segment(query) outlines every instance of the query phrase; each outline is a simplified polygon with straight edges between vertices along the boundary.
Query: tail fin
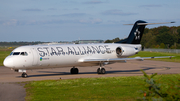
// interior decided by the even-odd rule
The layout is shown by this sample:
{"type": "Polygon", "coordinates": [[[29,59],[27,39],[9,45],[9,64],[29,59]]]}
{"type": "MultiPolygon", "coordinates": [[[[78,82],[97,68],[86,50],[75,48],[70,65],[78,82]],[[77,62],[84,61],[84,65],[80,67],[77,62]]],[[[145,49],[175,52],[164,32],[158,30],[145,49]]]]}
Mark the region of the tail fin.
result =
{"type": "MultiPolygon", "coordinates": [[[[141,20],[137,20],[139,21],[136,21],[128,37],[128,38],[125,39],[115,43],[120,43],[135,44],[140,44],[141,39],[144,31],[144,29],[146,25],[147,24],[144,24],[141,23],[148,23],[146,22],[141,20]],[[138,25],[141,24],[143,24],[142,25],[138,25]]],[[[131,25],[130,23],[129,25],[131,25]]]]}
{"type": "Polygon", "coordinates": [[[144,32],[144,29],[146,25],[159,24],[176,23],[174,22],[170,22],[156,23],[148,23],[144,21],[140,20],[139,20],[134,23],[136,24],[125,24],[128,25],[134,25],[128,37],[128,38],[125,39],[115,43],[119,43],[134,44],[140,44],[141,39],[144,32]]]}

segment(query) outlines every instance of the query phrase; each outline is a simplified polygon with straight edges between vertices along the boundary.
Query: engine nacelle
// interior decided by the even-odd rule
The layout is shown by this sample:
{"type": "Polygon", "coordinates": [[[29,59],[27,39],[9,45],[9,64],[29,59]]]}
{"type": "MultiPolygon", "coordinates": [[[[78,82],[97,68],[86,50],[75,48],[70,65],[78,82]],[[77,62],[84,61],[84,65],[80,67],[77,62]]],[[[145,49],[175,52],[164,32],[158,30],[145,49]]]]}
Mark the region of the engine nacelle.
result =
{"type": "Polygon", "coordinates": [[[116,49],[116,53],[118,58],[123,57],[131,56],[137,53],[137,52],[134,47],[128,47],[124,46],[122,47],[117,47],[116,49]]]}

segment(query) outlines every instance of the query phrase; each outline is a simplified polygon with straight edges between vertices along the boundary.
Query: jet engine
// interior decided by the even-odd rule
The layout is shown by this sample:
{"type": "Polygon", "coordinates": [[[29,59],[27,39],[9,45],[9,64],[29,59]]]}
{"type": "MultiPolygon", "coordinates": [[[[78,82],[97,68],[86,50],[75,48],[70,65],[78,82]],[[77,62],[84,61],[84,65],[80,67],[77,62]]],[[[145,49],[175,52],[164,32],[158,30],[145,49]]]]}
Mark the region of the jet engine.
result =
{"type": "Polygon", "coordinates": [[[137,52],[134,47],[131,47],[124,46],[120,47],[117,47],[116,49],[116,53],[118,58],[130,56],[136,54],[137,52]]]}

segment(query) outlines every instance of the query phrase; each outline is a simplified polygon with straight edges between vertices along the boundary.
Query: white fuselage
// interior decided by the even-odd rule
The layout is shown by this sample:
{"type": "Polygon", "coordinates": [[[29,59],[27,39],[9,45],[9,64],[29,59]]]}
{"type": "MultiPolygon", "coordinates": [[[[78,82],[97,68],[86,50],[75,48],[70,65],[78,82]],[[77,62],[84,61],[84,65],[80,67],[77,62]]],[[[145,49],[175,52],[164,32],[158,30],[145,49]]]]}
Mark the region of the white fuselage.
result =
{"type": "Polygon", "coordinates": [[[79,62],[84,60],[85,59],[105,59],[118,58],[122,58],[130,56],[135,54],[141,50],[141,46],[140,44],[136,45],[126,44],[119,44],[113,43],[111,44],[74,44],[54,45],[40,45],[22,46],[17,48],[13,50],[11,54],[4,60],[4,65],[7,67],[14,69],[22,69],[26,70],[31,69],[50,68],[64,67],[81,66],[95,66],[99,65],[99,62],[79,62]],[[121,50],[121,54],[117,54],[117,50],[118,46],[121,50]]]}

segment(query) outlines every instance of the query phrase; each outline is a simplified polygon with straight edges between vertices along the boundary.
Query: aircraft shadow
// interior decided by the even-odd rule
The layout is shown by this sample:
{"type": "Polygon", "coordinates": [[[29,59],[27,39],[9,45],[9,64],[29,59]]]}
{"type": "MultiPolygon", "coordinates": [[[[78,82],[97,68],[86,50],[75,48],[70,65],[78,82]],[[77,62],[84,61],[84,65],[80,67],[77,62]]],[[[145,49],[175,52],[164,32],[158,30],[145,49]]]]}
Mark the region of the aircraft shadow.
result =
{"type": "MultiPolygon", "coordinates": [[[[129,73],[134,74],[143,74],[141,73],[143,72],[139,73],[141,70],[139,69],[137,70],[125,70],[111,71],[107,71],[108,74],[120,73],[121,75],[122,73],[125,74],[129,73]]],[[[147,70],[154,69],[156,69],[152,67],[153,68],[149,68],[141,69],[145,71],[147,70]]]]}
{"type": "MultiPolygon", "coordinates": [[[[36,77],[51,76],[55,76],[68,75],[72,75],[87,74],[97,74],[97,72],[81,72],[78,74],[70,74],[70,72],[61,72],[47,71],[37,71],[40,73],[51,73],[49,74],[42,74],[32,75],[28,75],[28,77],[26,78],[32,77],[36,77]]],[[[106,71],[106,74],[130,74],[128,73],[133,74],[143,74],[139,71],[141,70],[139,69],[135,70],[118,70],[110,71],[106,71]]],[[[154,67],[150,67],[146,68],[148,67],[143,67],[142,71],[143,69],[144,71],[148,70],[155,69],[154,67]]],[[[17,76],[20,77],[22,76],[17,76]]]]}

